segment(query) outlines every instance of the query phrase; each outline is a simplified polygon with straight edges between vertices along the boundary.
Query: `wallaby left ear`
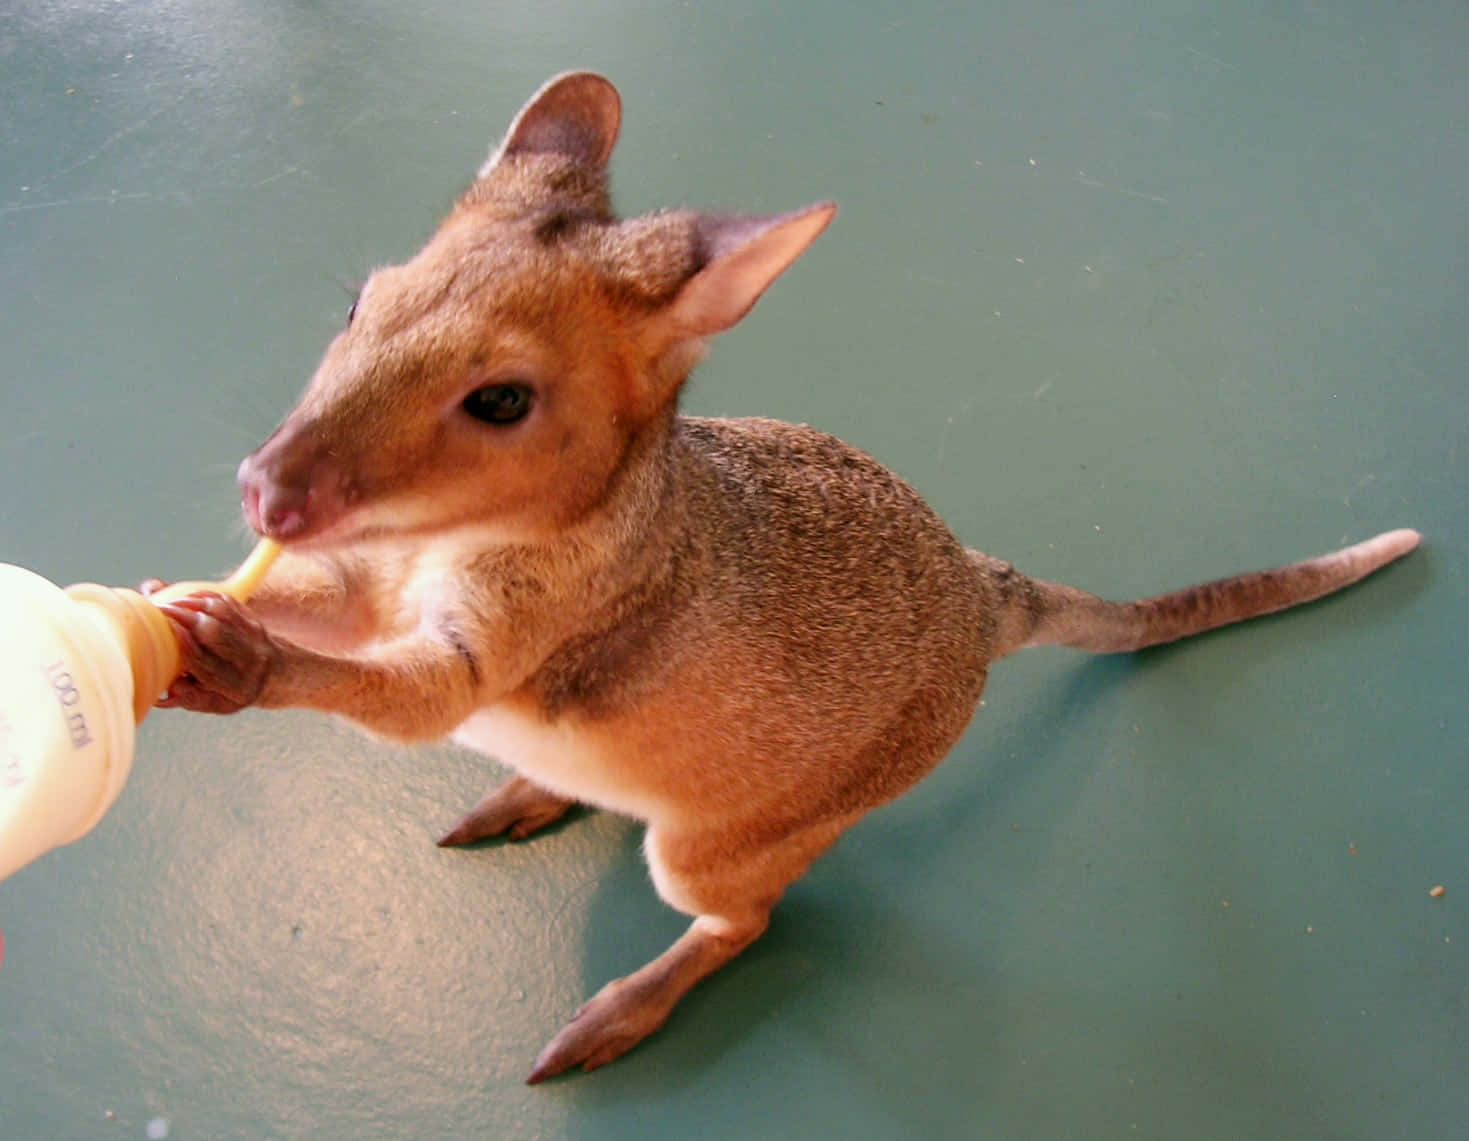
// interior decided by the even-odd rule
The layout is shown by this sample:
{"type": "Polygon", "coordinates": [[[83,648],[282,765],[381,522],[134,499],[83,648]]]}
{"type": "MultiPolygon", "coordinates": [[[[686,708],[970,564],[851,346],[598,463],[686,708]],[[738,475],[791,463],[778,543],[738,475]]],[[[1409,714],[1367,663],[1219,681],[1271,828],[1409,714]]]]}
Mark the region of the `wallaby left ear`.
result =
{"type": "Polygon", "coordinates": [[[667,315],[679,332],[705,338],[727,330],[744,317],[767,288],[786,270],[827,226],[836,212],[835,204],[827,202],[790,213],[766,217],[739,217],[701,216],[696,223],[696,240],[702,267],[684,283],[673,300],[667,315]]]}
{"type": "Polygon", "coordinates": [[[610,80],[591,72],[569,72],[552,78],[525,104],[512,122],[503,141],[492,153],[479,172],[481,178],[487,177],[502,159],[524,154],[557,155],[572,159],[579,165],[596,169],[605,167],[618,137],[621,117],[621,99],[610,80]]]}

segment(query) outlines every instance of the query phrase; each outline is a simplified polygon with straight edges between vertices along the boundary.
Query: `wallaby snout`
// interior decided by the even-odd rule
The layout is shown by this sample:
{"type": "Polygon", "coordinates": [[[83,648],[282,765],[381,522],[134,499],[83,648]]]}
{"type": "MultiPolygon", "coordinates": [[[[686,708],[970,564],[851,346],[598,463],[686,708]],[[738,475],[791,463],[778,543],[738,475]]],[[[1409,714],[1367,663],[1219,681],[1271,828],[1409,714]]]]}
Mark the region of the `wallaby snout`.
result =
{"type": "Polygon", "coordinates": [[[321,446],[310,422],[298,426],[290,420],[238,466],[237,477],[245,519],[255,532],[279,540],[301,541],[327,529],[341,519],[356,498],[347,477],[321,446]]]}

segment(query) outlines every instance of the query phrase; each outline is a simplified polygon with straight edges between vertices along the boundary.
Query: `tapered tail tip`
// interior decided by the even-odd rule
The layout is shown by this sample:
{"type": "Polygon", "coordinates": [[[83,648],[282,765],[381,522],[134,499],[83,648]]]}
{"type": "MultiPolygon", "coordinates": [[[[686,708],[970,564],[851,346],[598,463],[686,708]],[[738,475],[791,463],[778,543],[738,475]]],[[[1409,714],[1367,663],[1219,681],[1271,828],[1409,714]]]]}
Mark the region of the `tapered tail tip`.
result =
{"type": "Polygon", "coordinates": [[[1419,546],[1423,536],[1416,530],[1404,528],[1383,533],[1359,545],[1363,552],[1377,565],[1382,565],[1401,557],[1419,546]]]}
{"type": "Polygon", "coordinates": [[[1356,581],[1404,556],[1420,545],[1422,537],[1418,531],[1411,529],[1398,529],[1385,532],[1341,550],[1335,557],[1344,559],[1348,567],[1352,568],[1350,581],[1356,581]]]}

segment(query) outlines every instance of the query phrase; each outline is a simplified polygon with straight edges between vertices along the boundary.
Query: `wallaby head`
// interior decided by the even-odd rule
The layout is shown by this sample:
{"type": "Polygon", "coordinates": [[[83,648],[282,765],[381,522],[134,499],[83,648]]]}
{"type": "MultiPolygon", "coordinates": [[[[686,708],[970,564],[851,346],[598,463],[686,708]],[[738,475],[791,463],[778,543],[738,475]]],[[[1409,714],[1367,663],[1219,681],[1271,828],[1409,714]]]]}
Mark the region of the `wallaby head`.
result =
{"type": "Polygon", "coordinates": [[[425,247],[409,263],[373,272],[296,408],[263,446],[242,463],[239,478],[247,518],[256,530],[283,540],[326,545],[377,534],[432,533],[473,524],[524,537],[567,526],[599,503],[638,441],[670,422],[680,387],[711,336],[735,324],[829,222],[836,209],[829,203],[774,217],[728,217],[676,210],[619,222],[610,208],[607,165],[620,123],[620,97],[608,81],[590,73],[572,73],[551,80],[515,117],[504,139],[425,247]]]}

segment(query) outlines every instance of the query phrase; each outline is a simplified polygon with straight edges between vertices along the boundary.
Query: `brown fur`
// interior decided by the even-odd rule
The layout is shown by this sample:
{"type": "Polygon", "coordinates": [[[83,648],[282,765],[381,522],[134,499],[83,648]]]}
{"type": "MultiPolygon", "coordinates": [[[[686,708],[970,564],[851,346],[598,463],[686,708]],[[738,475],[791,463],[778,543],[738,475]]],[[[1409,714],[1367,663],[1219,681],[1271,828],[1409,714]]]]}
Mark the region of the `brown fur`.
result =
{"type": "Polygon", "coordinates": [[[1319,560],[1123,605],[1036,580],[960,544],[909,486],[864,454],[816,430],[765,420],[704,420],[678,416],[677,393],[709,337],[735,324],[831,219],[830,205],[774,218],[729,218],[677,211],[619,223],[610,211],[605,170],[620,118],[616,92],[600,77],[577,73],[554,80],[516,118],[505,141],[432,239],[408,264],[374,273],[295,411],[240,470],[247,518],[288,547],[249,611],[215,595],[170,606],[190,663],[166,703],[206,711],[300,705],[347,716],[375,732],[410,742],[451,737],[497,756],[520,773],[477,805],[442,842],[531,833],[582,801],[644,820],[648,863],[659,895],[696,919],[685,936],[645,969],[602,990],[541,1054],[531,1080],[612,1059],[658,1027],[681,994],[760,935],[782,891],[856,818],[909,788],[945,755],[973,715],[991,661],[1023,646],[1051,641],[1099,651],[1132,649],[1297,603],[1347,584],[1412,548],[1418,535],[1398,531],[1319,560]],[[470,392],[511,381],[530,386],[534,405],[523,421],[498,427],[471,418],[460,406],[470,392]]]}

